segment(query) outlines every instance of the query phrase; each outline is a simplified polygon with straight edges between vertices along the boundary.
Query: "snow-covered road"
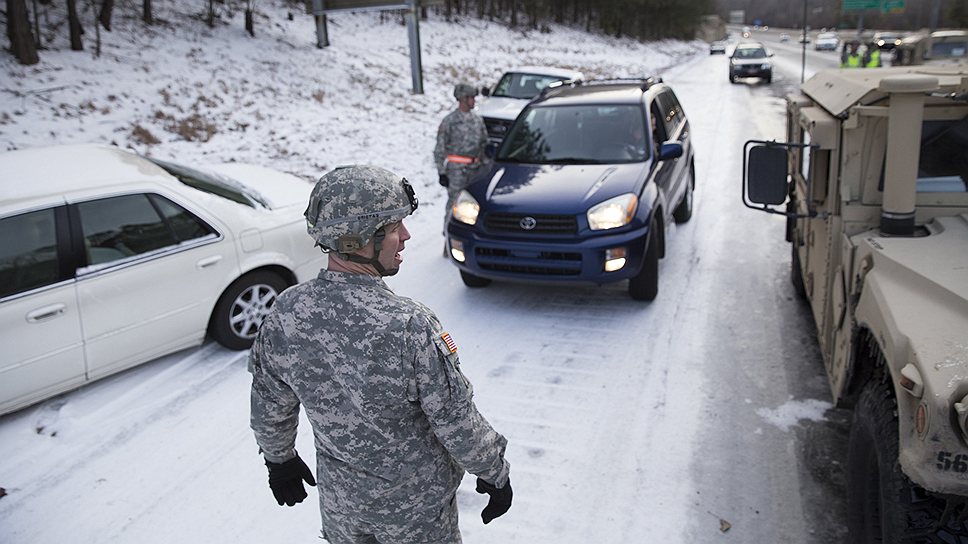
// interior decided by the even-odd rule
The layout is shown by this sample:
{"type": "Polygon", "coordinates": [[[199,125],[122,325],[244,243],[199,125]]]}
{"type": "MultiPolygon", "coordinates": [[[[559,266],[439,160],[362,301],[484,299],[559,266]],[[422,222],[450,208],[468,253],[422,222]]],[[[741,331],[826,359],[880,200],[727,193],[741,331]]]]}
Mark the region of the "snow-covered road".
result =
{"type": "MultiPolygon", "coordinates": [[[[842,475],[838,465],[845,446],[844,415],[830,408],[828,392],[808,310],[795,297],[789,283],[789,245],[783,241],[783,219],[745,209],[740,200],[741,150],[745,139],[783,138],[783,104],[763,84],[728,84],[725,58],[698,49],[664,72],[689,117],[696,150],[696,208],[691,222],[669,228],[658,299],[651,304],[629,300],[623,284],[594,287],[494,283],[485,289],[466,289],[455,268],[439,255],[442,196],[432,184],[418,188],[422,209],[407,223],[411,231],[402,272],[388,281],[395,290],[434,308],[456,342],[480,410],[508,440],[515,495],[510,513],[485,527],[478,516],[486,500],[475,493],[469,476],[458,494],[465,543],[568,544],[666,542],[836,542],[843,539],[842,475]]],[[[317,542],[319,518],[314,499],[293,508],[277,508],[267,487],[265,471],[248,427],[248,384],[244,355],[210,344],[166,357],[0,419],[0,524],[0,543],[317,542]]],[[[297,440],[304,458],[311,457],[312,439],[306,422],[297,440]]],[[[429,142],[420,143],[419,173],[430,172],[429,142]]],[[[429,130],[396,126],[392,133],[424,134],[429,130]]],[[[394,156],[391,162],[410,164],[411,159],[394,156]]]]}

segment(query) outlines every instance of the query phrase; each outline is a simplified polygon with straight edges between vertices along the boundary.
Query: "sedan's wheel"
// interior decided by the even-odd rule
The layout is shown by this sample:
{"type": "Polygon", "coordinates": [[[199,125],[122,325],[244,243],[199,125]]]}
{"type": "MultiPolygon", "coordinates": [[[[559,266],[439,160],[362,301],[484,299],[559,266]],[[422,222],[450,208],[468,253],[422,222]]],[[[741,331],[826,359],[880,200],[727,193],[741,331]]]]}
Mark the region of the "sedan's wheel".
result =
{"type": "Polygon", "coordinates": [[[484,287],[490,284],[492,280],[485,278],[460,270],[461,278],[464,284],[468,287],[473,288],[477,288],[484,287]]]}
{"type": "Polygon", "coordinates": [[[631,298],[637,300],[651,301],[656,298],[658,289],[658,263],[659,259],[658,242],[657,222],[653,219],[650,225],[648,242],[643,260],[642,270],[635,276],[630,278],[628,290],[631,298]]]}
{"type": "Polygon", "coordinates": [[[678,224],[686,223],[691,218],[693,211],[693,194],[695,182],[695,170],[694,163],[691,162],[689,168],[689,176],[686,181],[687,185],[682,199],[673,212],[674,221],[678,224]]]}
{"type": "Polygon", "coordinates": [[[736,77],[730,73],[729,78],[730,83],[736,83],[736,77]]]}
{"type": "Polygon", "coordinates": [[[856,406],[850,433],[847,463],[848,517],[849,541],[858,544],[926,544],[959,543],[968,541],[968,525],[963,521],[958,521],[960,511],[956,505],[941,528],[935,526],[945,513],[946,500],[930,494],[909,480],[902,472],[898,460],[898,421],[895,415],[896,403],[893,391],[880,373],[869,382],[861,393],[856,406]]]}
{"type": "Polygon", "coordinates": [[[226,290],[216,305],[212,315],[209,330],[214,339],[227,348],[241,350],[251,347],[259,327],[280,293],[287,287],[286,282],[275,274],[268,272],[255,272],[239,279],[226,290]]]}

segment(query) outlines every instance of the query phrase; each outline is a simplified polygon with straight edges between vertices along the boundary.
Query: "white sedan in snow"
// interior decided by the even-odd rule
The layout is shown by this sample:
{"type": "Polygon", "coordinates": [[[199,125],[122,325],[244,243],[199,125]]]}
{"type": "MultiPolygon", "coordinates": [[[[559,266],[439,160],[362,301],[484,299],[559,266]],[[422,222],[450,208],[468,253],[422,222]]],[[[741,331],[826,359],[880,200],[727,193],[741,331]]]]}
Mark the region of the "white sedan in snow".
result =
{"type": "Polygon", "coordinates": [[[305,231],[304,210],[312,184],[287,174],[253,165],[227,164],[202,170],[142,157],[110,146],[76,145],[0,153],[0,346],[0,415],[160,356],[202,343],[207,333],[231,350],[249,348],[264,315],[282,289],[315,276],[326,260],[305,231]]]}

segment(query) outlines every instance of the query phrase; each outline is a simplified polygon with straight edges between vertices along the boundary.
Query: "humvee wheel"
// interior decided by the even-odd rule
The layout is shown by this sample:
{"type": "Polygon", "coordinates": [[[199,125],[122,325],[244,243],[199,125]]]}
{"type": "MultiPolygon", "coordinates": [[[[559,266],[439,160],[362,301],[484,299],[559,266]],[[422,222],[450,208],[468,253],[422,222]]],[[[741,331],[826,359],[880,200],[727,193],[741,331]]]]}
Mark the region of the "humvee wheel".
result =
{"type": "Polygon", "coordinates": [[[898,423],[895,415],[896,403],[893,392],[884,378],[878,375],[871,380],[860,394],[855,410],[850,433],[847,463],[847,505],[849,542],[859,544],[939,544],[946,543],[959,544],[968,542],[968,524],[955,522],[961,510],[955,510],[944,527],[934,527],[945,511],[946,499],[930,494],[912,482],[902,473],[898,461],[898,423]]]}

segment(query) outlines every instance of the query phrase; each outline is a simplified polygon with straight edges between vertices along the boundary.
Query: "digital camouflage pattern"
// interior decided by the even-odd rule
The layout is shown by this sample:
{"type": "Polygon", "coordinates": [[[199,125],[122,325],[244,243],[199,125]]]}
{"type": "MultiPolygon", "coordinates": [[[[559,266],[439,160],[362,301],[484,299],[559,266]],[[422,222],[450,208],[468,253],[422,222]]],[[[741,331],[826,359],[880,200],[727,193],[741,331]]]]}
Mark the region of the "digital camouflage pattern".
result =
{"type": "Polygon", "coordinates": [[[324,249],[341,253],[352,253],[364,247],[380,227],[403,219],[417,209],[417,200],[412,189],[406,180],[380,167],[355,165],[338,168],[321,177],[313,188],[305,214],[308,234],[324,249]]]}
{"type": "Polygon", "coordinates": [[[459,99],[459,98],[467,96],[477,96],[478,92],[475,87],[467,83],[458,83],[454,89],[454,97],[459,99]]]}
{"type": "Polygon", "coordinates": [[[249,370],[253,376],[251,395],[251,425],[266,460],[281,463],[295,456],[294,444],[300,404],[313,427],[317,457],[317,475],[324,536],[334,544],[354,542],[353,535],[375,534],[381,543],[459,542],[455,493],[465,470],[501,487],[508,479],[509,465],[504,456],[507,440],[490,426],[473,404],[471,384],[461,372],[458,357],[435,314],[420,303],[393,293],[380,277],[322,270],[317,279],[290,288],[280,295],[260,329],[249,358],[249,370]]]}
{"type": "Polygon", "coordinates": [[[483,120],[474,112],[462,112],[458,109],[448,114],[439,125],[434,153],[434,159],[438,174],[447,175],[449,180],[448,191],[448,200],[445,210],[445,227],[452,206],[460,192],[482,168],[487,161],[485,150],[487,142],[487,133],[483,120]],[[462,164],[445,161],[448,155],[459,155],[476,159],[473,164],[462,164]]]}

